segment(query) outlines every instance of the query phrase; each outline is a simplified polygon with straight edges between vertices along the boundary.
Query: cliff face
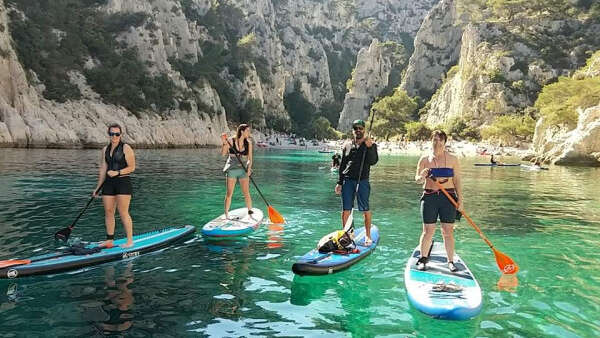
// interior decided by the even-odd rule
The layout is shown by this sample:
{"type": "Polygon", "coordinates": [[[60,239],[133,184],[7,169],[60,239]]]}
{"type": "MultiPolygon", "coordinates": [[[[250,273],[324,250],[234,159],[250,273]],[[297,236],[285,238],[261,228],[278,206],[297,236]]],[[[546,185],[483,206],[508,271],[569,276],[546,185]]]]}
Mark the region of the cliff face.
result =
{"type": "MultiPolygon", "coordinates": [[[[107,143],[106,126],[111,123],[117,122],[124,126],[127,142],[139,147],[155,147],[218,144],[218,135],[228,129],[224,111],[216,91],[206,84],[197,87],[207,105],[219,113],[212,117],[197,110],[195,105],[190,112],[175,110],[166,118],[156,114],[146,114],[139,118],[122,107],[103,103],[78,74],[72,74],[73,81],[82,89],[83,99],[59,103],[42,98],[41,92],[45,87],[41,84],[30,85],[25,71],[19,61],[10,41],[10,26],[5,5],[0,0],[0,28],[0,48],[2,56],[0,60],[0,146],[29,147],[68,147],[97,146],[107,143]]],[[[167,65],[157,61],[155,68],[170,71],[167,65]]],[[[35,74],[30,74],[32,79],[36,78],[35,74]]]]}
{"type": "Polygon", "coordinates": [[[410,96],[419,96],[423,99],[428,100],[441,84],[445,73],[454,65],[458,63],[461,47],[461,41],[464,23],[467,19],[465,15],[460,16],[457,12],[455,0],[441,0],[425,18],[415,38],[415,50],[411,57],[401,86],[410,96]]]}
{"type": "MultiPolygon", "coordinates": [[[[0,65],[2,71],[0,86],[0,144],[4,146],[89,146],[105,143],[104,128],[107,123],[119,122],[125,125],[131,142],[136,145],[153,147],[218,144],[218,134],[228,129],[227,118],[238,113],[250,102],[260,104],[263,114],[253,123],[264,126],[271,117],[289,118],[283,104],[284,95],[298,88],[307,100],[318,108],[325,104],[342,100],[343,88],[351,69],[340,69],[339,63],[353,64],[359,50],[370,45],[374,38],[410,44],[426,14],[439,0],[414,1],[406,0],[337,0],[313,1],[262,0],[252,1],[242,0],[215,2],[208,0],[98,0],[97,11],[115,16],[136,15],[144,20],[125,26],[115,38],[128,48],[134,48],[152,76],[164,75],[176,88],[167,110],[153,106],[140,112],[134,112],[110,101],[90,83],[86,71],[97,67],[102,62],[92,56],[87,59],[83,68],[69,71],[69,82],[76,87],[81,95],[61,103],[45,98],[46,83],[43,76],[23,67],[10,41],[11,23],[6,14],[9,10],[19,14],[25,22],[29,19],[14,5],[7,9],[4,0],[0,0],[1,22],[4,28],[0,33],[1,44],[0,65]],[[221,46],[227,52],[244,49],[251,57],[240,57],[236,65],[229,59],[219,63],[210,76],[203,75],[204,66],[213,56],[211,46],[221,46]],[[189,69],[199,70],[200,76],[191,76],[189,69]]],[[[378,95],[368,85],[388,82],[383,72],[380,79],[356,81],[355,92],[370,96],[378,95]]],[[[365,111],[350,100],[344,110],[344,116],[354,116],[365,111]]],[[[373,61],[360,57],[357,67],[382,62],[377,55],[373,61]]],[[[57,37],[64,38],[64,32],[56,30],[57,37]]]]}
{"type": "Polygon", "coordinates": [[[523,113],[534,104],[539,92],[544,86],[557,80],[559,76],[568,75],[585,63],[586,58],[600,46],[600,23],[597,17],[571,16],[542,12],[537,14],[519,13],[513,14],[511,19],[476,20],[471,16],[475,13],[467,13],[457,7],[466,1],[442,1],[426,19],[415,41],[416,50],[411,59],[403,84],[409,93],[426,97],[430,93],[435,92],[420,119],[432,126],[442,125],[452,119],[460,119],[475,127],[492,123],[497,116],[523,113]],[[445,27],[437,33],[435,27],[445,27]],[[456,62],[456,67],[449,67],[456,62]]]}
{"type": "Polygon", "coordinates": [[[339,120],[338,129],[342,131],[346,131],[350,129],[352,121],[356,119],[364,119],[368,117],[370,106],[374,99],[388,84],[389,76],[391,68],[391,62],[388,56],[385,55],[383,46],[375,39],[369,47],[361,50],[358,55],[357,62],[352,81],[353,83],[352,87],[346,95],[344,102],[344,107],[339,120]]]}

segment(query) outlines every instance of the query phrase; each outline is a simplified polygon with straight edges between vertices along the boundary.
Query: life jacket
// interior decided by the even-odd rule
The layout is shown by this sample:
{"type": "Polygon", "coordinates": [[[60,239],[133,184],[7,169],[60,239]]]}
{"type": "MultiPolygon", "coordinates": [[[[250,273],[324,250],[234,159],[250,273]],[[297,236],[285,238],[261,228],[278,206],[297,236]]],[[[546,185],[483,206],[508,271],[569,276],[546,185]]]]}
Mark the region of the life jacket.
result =
{"type": "Polygon", "coordinates": [[[354,251],[356,248],[353,238],[353,231],[352,227],[349,231],[339,230],[331,233],[323,237],[318,243],[317,248],[320,253],[327,253],[331,252],[343,254],[347,254],[354,251]]]}

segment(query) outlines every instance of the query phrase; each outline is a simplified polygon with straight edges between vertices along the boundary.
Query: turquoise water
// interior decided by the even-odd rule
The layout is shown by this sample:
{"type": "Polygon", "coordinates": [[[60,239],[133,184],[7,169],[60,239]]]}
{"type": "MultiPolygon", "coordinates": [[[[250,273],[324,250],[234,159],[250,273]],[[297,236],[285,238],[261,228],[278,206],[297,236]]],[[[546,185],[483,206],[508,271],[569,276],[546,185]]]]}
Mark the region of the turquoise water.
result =
{"type": "MultiPolygon", "coordinates": [[[[492,252],[463,219],[456,230],[457,250],[482,285],[484,306],[480,315],[468,321],[454,322],[431,319],[415,310],[408,304],[403,281],[404,266],[420,235],[419,187],[412,182],[417,157],[384,156],[373,170],[371,206],[383,240],[373,254],[360,263],[340,273],[322,277],[295,277],[290,269],[296,257],[313,248],[320,237],[339,227],[339,199],[332,193],[336,178],[328,169],[330,155],[306,152],[257,151],[254,177],[271,204],[289,221],[283,228],[265,225],[246,240],[233,242],[206,242],[202,238],[161,252],[71,273],[0,281],[0,336],[77,336],[115,333],[130,336],[350,336],[505,337],[524,336],[590,337],[600,335],[600,198],[597,193],[600,169],[552,167],[550,171],[535,172],[516,168],[482,168],[471,166],[477,159],[463,159],[465,208],[491,241],[520,265],[519,285],[514,293],[499,290],[496,285],[500,275],[492,252]]],[[[0,259],[23,258],[55,248],[52,233],[70,223],[85,204],[95,184],[98,150],[36,150],[0,149],[0,259]]],[[[138,168],[133,179],[134,193],[131,210],[136,233],[171,225],[192,224],[199,227],[221,213],[224,185],[221,169],[224,161],[211,149],[194,150],[136,150],[138,168]]],[[[72,237],[94,240],[103,239],[103,208],[97,200],[75,227],[72,237]]],[[[237,187],[233,207],[243,207],[242,195],[237,187]]],[[[251,191],[256,205],[267,211],[255,190],[251,191]]],[[[119,222],[116,236],[124,234],[119,222]]]]}

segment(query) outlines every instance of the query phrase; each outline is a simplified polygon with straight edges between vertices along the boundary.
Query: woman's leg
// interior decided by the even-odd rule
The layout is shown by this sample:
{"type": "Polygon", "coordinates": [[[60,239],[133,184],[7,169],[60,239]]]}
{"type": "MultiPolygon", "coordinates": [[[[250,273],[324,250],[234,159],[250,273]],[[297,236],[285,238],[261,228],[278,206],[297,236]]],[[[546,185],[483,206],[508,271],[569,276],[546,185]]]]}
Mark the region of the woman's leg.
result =
{"type": "Polygon", "coordinates": [[[236,180],[235,178],[226,177],[226,194],[224,202],[224,206],[225,216],[227,218],[229,218],[228,213],[230,208],[232,197],[234,191],[236,180]]]}
{"type": "Polygon", "coordinates": [[[244,196],[246,206],[250,211],[252,208],[252,202],[251,197],[249,191],[249,178],[247,177],[245,178],[240,178],[239,180],[242,191],[244,196]]]}
{"type": "MultiPolygon", "coordinates": [[[[102,195],[102,199],[104,207],[105,213],[105,220],[106,234],[110,236],[110,235],[114,236],[115,226],[115,219],[116,199],[116,195],[102,195]]],[[[112,246],[113,241],[112,239],[108,239],[101,245],[112,246]]]]}
{"type": "Polygon", "coordinates": [[[129,213],[129,207],[131,199],[131,195],[116,195],[117,204],[117,208],[119,212],[121,221],[122,221],[126,233],[127,239],[127,243],[121,246],[125,248],[133,246],[133,226],[131,217],[129,213]]]}

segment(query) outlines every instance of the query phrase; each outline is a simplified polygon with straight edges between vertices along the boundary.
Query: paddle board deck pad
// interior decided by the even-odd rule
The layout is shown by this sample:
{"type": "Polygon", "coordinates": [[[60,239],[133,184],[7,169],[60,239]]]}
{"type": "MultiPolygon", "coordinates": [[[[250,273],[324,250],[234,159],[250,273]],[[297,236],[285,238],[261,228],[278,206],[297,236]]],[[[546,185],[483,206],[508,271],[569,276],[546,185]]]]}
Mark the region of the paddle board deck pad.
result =
{"type": "Polygon", "coordinates": [[[494,166],[503,167],[516,167],[522,165],[520,164],[501,164],[483,163],[476,163],[475,166],[485,166],[496,167],[494,166]]]}
{"type": "MultiPolygon", "coordinates": [[[[12,266],[0,269],[0,278],[14,278],[35,275],[52,274],[64,271],[78,269],[89,266],[101,264],[107,262],[121,260],[138,256],[142,254],[158,250],[187,237],[195,232],[195,227],[190,225],[178,227],[172,227],[133,236],[134,246],[127,248],[122,248],[119,246],[126,243],[126,238],[120,239],[114,241],[114,246],[110,248],[102,248],[99,252],[85,255],[76,255],[63,251],[59,251],[40,256],[37,256],[29,258],[32,262],[28,264],[12,266]]],[[[90,243],[84,247],[90,249],[98,248],[100,243],[90,243]]]]}
{"type": "Polygon", "coordinates": [[[333,253],[321,253],[316,249],[311,250],[306,254],[299,258],[297,262],[293,264],[292,271],[299,275],[321,275],[334,273],[346,269],[369,255],[376,247],[380,238],[378,228],[372,224],[371,231],[372,244],[368,246],[364,246],[365,236],[365,228],[362,227],[355,230],[355,242],[357,245],[358,253],[341,254],[333,253]]]}
{"type": "Polygon", "coordinates": [[[443,243],[434,242],[425,272],[417,270],[416,264],[420,256],[419,246],[414,250],[406,265],[404,277],[408,298],[411,304],[420,311],[435,318],[453,320],[466,320],[479,314],[482,306],[482,296],[480,287],[469,269],[458,255],[454,254],[454,263],[459,270],[453,273],[449,269],[447,265],[447,257],[443,243]]]}
{"type": "Polygon", "coordinates": [[[222,239],[228,237],[236,237],[248,235],[256,230],[264,220],[264,214],[260,209],[252,208],[253,214],[248,214],[248,208],[240,208],[229,212],[229,219],[226,219],[224,214],[214,219],[202,227],[202,235],[209,238],[217,238],[222,239]]]}

